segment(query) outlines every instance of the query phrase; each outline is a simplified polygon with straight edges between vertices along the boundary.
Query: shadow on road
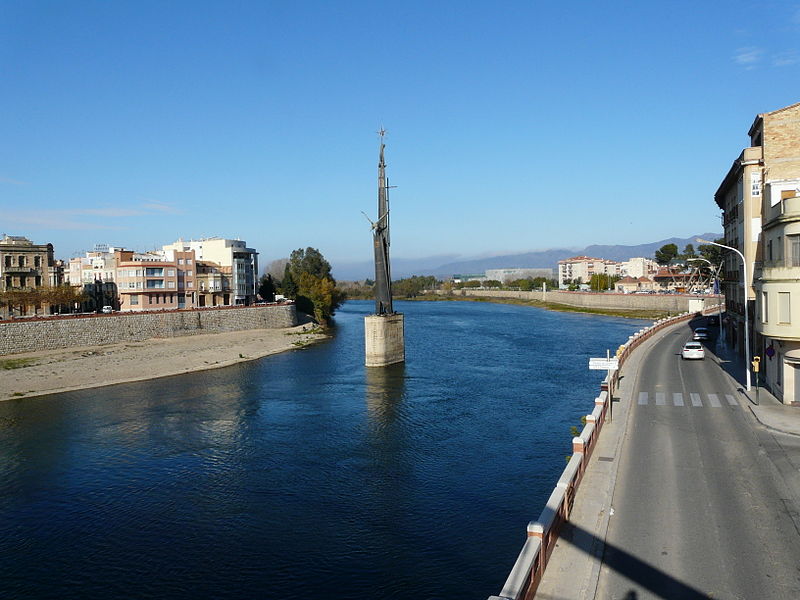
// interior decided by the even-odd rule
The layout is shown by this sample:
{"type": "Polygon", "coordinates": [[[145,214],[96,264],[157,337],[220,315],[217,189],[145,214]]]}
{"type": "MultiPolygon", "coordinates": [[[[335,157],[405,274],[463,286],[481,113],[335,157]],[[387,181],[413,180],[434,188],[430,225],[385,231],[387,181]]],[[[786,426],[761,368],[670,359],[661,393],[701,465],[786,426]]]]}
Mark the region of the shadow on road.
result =
{"type": "MultiPolygon", "coordinates": [[[[708,599],[708,595],[693,587],[677,579],[655,566],[640,559],[619,547],[605,542],[588,531],[567,521],[563,526],[559,541],[572,544],[578,549],[595,558],[601,555],[603,564],[627,579],[635,586],[659,597],[671,599],[678,598],[692,600],[708,599]]],[[[631,588],[622,596],[626,600],[635,600],[638,596],[637,589],[631,588]]],[[[536,600],[566,600],[557,596],[536,594],[536,600]]]]}

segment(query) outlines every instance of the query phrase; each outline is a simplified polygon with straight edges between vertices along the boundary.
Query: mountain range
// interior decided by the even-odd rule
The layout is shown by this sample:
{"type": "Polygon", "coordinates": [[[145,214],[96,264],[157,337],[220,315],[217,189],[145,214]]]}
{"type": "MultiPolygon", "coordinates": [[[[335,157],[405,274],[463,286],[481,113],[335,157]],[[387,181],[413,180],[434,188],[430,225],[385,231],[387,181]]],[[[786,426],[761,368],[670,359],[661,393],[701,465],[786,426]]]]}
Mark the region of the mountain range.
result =
{"type": "MultiPolygon", "coordinates": [[[[439,255],[415,259],[392,258],[392,278],[397,279],[414,275],[433,275],[441,277],[448,277],[457,274],[479,274],[488,269],[509,268],[552,268],[556,274],[558,261],[575,256],[581,255],[618,261],[624,261],[634,257],[653,257],[656,250],[667,244],[674,243],[681,252],[688,243],[697,247],[696,237],[713,240],[723,236],[719,233],[704,233],[686,238],[675,237],[638,245],[591,245],[584,248],[558,248],[515,254],[498,255],[479,258],[462,258],[457,255],[439,255]]],[[[374,267],[372,262],[344,262],[332,264],[332,271],[335,278],[341,280],[360,280],[374,277],[374,267]]]]}

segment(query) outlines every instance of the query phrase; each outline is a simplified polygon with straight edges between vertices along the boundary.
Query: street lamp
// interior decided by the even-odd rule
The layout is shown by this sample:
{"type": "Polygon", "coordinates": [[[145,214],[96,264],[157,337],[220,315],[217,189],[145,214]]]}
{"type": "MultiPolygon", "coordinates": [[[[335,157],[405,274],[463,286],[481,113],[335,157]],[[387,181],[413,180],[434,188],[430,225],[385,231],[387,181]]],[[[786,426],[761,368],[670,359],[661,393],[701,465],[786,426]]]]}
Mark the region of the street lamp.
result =
{"type": "Polygon", "coordinates": [[[745,358],[746,380],[746,390],[751,391],[750,356],[749,332],[748,297],[748,270],[744,255],[738,249],[701,238],[697,238],[696,241],[703,244],[710,244],[733,251],[741,258],[743,265],[744,279],[743,277],[744,293],[744,309],[745,325],[744,329],[745,343],[745,358]]]}

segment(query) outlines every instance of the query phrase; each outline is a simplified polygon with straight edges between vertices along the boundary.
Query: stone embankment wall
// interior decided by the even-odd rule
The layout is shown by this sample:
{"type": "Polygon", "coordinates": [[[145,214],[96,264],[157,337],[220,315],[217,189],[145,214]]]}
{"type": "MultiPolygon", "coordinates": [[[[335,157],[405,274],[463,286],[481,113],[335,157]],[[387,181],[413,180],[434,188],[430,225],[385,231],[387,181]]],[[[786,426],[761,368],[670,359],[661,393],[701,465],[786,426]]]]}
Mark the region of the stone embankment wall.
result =
{"type": "MultiPolygon", "coordinates": [[[[678,314],[689,310],[689,300],[701,298],[706,300],[706,305],[716,304],[720,302],[720,296],[701,296],[685,294],[632,294],[610,293],[575,292],[561,290],[543,291],[518,291],[462,289],[451,292],[455,296],[498,298],[513,298],[525,300],[540,300],[580,307],[603,309],[634,310],[646,310],[661,311],[678,314]]],[[[445,291],[437,290],[433,293],[445,296],[445,291]]]]}
{"type": "Polygon", "coordinates": [[[209,309],[117,314],[76,317],[55,317],[33,320],[0,321],[0,355],[4,355],[51,349],[111,344],[121,342],[256,329],[266,329],[292,327],[297,325],[296,307],[292,304],[282,305],[213,308],[209,309]]]}

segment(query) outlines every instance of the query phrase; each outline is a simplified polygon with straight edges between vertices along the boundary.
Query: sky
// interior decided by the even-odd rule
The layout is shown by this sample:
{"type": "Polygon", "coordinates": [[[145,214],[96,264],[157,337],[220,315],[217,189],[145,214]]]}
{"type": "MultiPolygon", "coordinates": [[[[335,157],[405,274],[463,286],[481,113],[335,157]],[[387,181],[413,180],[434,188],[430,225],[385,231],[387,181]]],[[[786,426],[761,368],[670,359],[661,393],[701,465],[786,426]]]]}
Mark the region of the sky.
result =
{"type": "Polygon", "coordinates": [[[8,1],[0,0],[0,232],[54,245],[57,258],[80,256],[99,242],[145,252],[178,240],[217,236],[242,239],[259,251],[261,266],[307,245],[319,249],[332,263],[371,260],[372,240],[366,215],[376,218],[378,130],[385,127],[387,172],[391,189],[392,257],[409,258],[448,255],[473,257],[595,244],[635,244],[722,230],[713,194],[748,140],[747,132],[756,115],[800,102],[800,2],[639,2],[449,1],[357,2],[8,1]]]}

